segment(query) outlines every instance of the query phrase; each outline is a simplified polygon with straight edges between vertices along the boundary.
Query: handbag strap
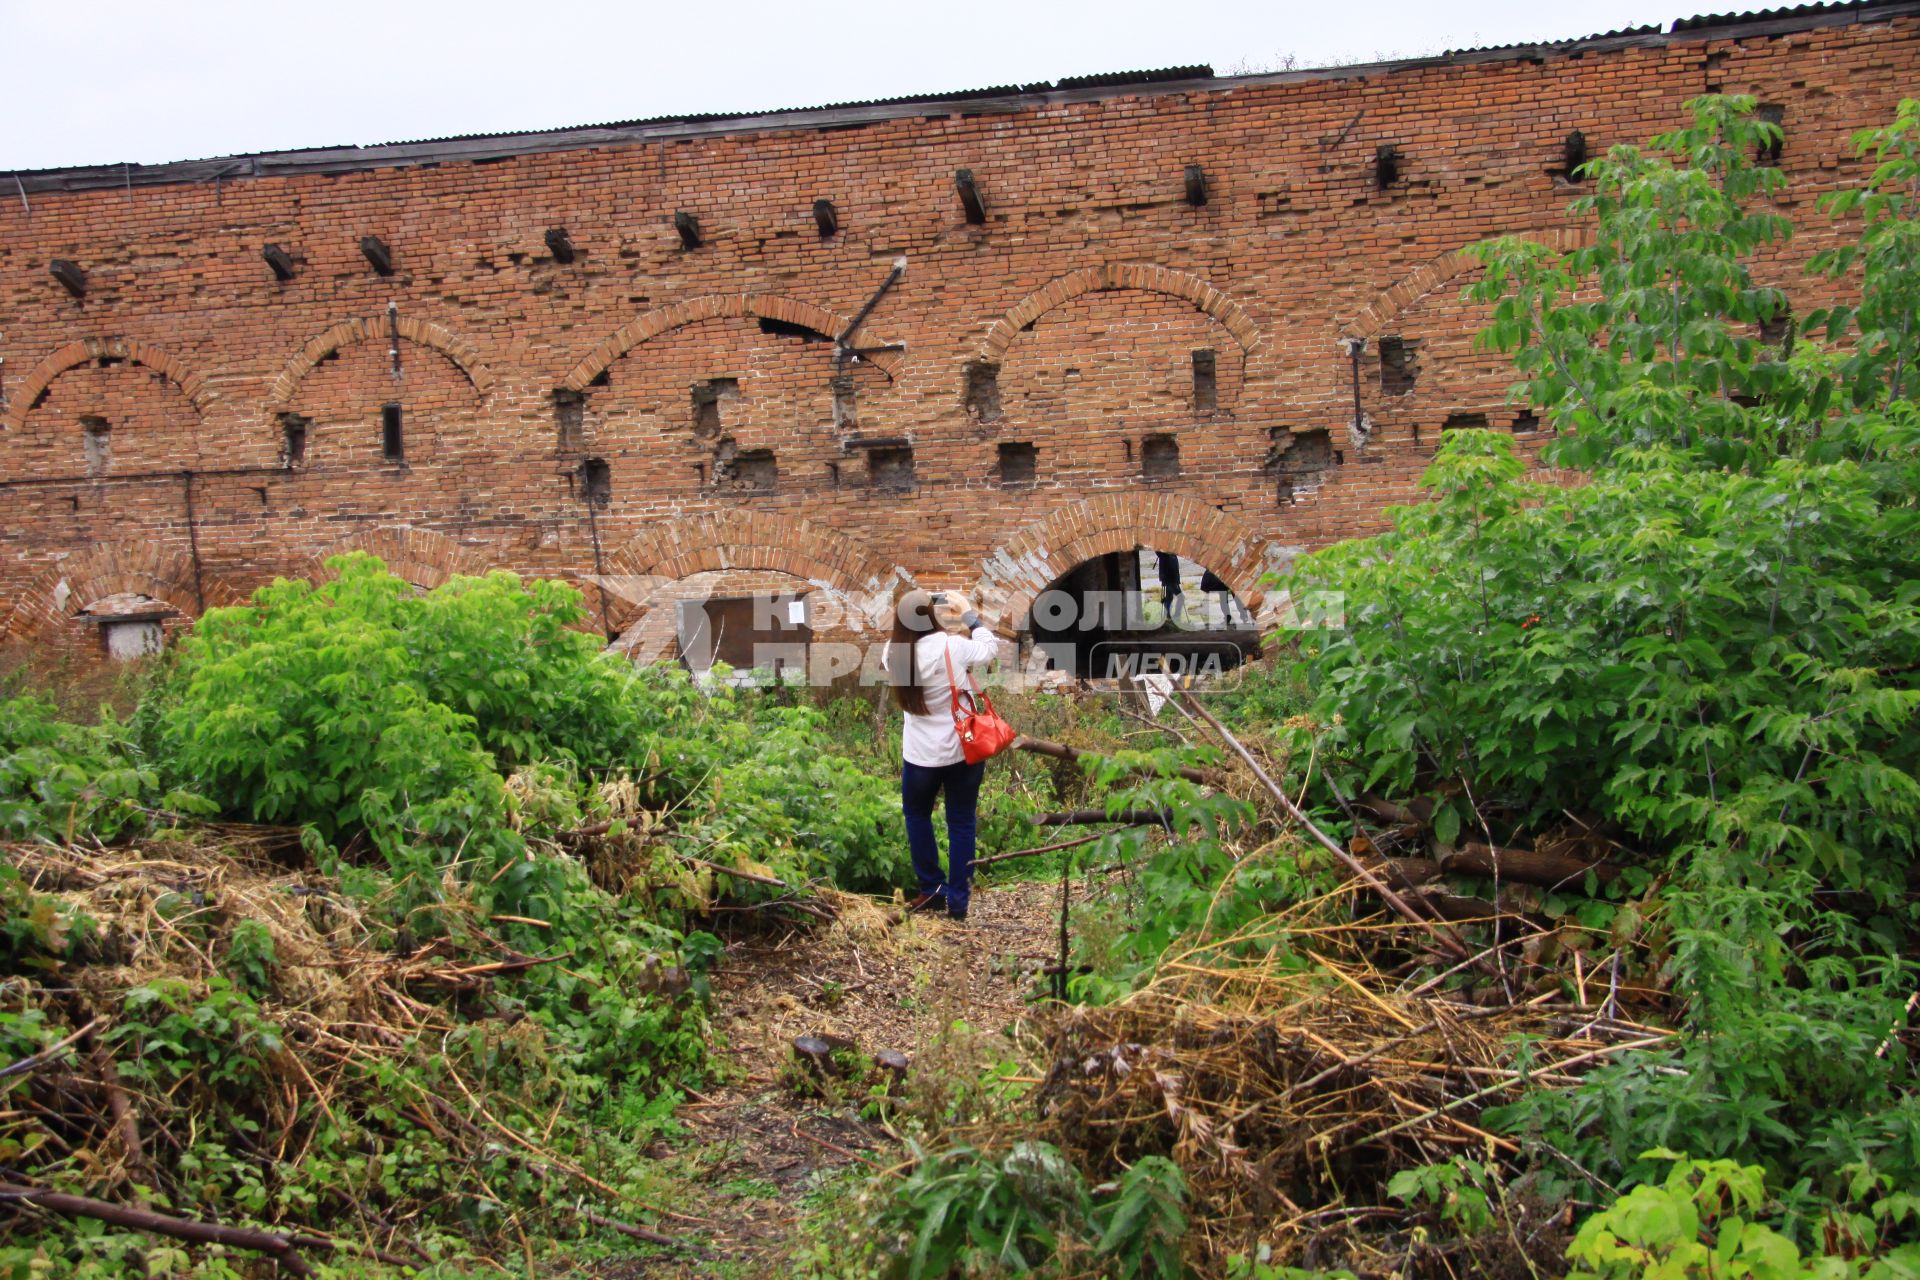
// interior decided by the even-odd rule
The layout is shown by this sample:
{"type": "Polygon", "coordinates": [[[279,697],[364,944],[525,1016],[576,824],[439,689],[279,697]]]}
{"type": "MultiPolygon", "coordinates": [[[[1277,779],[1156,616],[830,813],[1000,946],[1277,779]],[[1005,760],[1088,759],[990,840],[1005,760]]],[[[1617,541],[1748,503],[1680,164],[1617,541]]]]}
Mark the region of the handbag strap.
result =
{"type": "Polygon", "coordinates": [[[949,677],[952,716],[957,729],[961,726],[961,713],[960,693],[951,657],[950,649],[943,640],[943,656],[949,677]]]}
{"type": "MultiPolygon", "coordinates": [[[[953,716],[957,728],[960,723],[961,712],[960,693],[951,658],[951,650],[943,646],[943,655],[949,676],[953,716]]],[[[995,714],[991,702],[968,669],[968,697],[972,704],[971,714],[978,715],[983,706],[989,714],[995,714]]]]}

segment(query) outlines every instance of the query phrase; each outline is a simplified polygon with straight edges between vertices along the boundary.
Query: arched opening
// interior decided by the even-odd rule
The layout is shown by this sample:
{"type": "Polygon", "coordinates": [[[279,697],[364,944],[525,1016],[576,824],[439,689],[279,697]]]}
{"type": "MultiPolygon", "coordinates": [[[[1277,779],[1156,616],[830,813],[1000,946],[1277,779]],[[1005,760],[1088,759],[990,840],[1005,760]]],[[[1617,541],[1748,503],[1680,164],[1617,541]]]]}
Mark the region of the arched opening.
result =
{"type": "Polygon", "coordinates": [[[182,612],[169,603],[137,591],[124,591],[97,599],[82,607],[75,616],[77,620],[98,629],[98,652],[113,662],[132,661],[159,653],[165,645],[170,624],[178,625],[183,617],[182,612]]]}
{"type": "Polygon", "coordinates": [[[1138,545],[1132,549],[1095,555],[1053,580],[1030,603],[1024,640],[1050,667],[1084,679],[1121,679],[1153,675],[1208,676],[1232,669],[1258,654],[1259,634],[1253,614],[1222,577],[1208,567],[1171,551],[1138,545]]]}
{"type": "Polygon", "coordinates": [[[739,569],[696,572],[677,579],[642,581],[603,579],[626,595],[641,595],[641,599],[620,601],[615,618],[628,618],[610,647],[638,663],[675,662],[687,668],[701,685],[717,678],[716,666],[728,668],[727,682],[736,685],[788,684],[849,685],[858,677],[875,621],[861,610],[862,602],[820,582],[775,570],[739,569]]]}

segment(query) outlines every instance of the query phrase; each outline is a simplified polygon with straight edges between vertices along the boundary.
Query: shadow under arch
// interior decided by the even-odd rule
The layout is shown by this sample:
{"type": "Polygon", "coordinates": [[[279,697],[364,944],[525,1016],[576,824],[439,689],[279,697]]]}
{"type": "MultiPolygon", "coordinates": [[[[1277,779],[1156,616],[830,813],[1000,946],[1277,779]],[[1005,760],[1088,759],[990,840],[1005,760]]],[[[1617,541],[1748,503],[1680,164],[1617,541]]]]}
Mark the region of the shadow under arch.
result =
{"type": "Polygon", "coordinates": [[[22,590],[0,628],[0,635],[31,641],[57,632],[98,600],[124,595],[138,595],[166,604],[188,619],[198,616],[202,594],[207,608],[238,601],[238,595],[212,580],[196,574],[190,549],[152,542],[101,544],[50,565],[22,590]]]}
{"type": "MultiPolygon", "coordinates": [[[[291,404],[302,381],[325,359],[346,346],[368,341],[392,341],[387,317],[358,317],[341,320],[307,342],[291,357],[269,387],[263,403],[269,417],[291,404]]],[[[401,339],[437,352],[452,362],[473,388],[476,395],[483,398],[493,390],[496,381],[474,346],[439,324],[401,313],[390,323],[401,339]]]]}
{"type": "Polygon", "coordinates": [[[125,360],[156,371],[184,395],[195,411],[203,416],[217,396],[208,387],[204,375],[191,372],[173,356],[139,339],[117,337],[86,337],[64,344],[35,364],[13,394],[3,423],[8,430],[21,430],[38,399],[60,375],[92,360],[125,360]]]}
{"type": "Polygon", "coordinates": [[[1137,290],[1181,298],[1221,323],[1245,352],[1259,343],[1260,330],[1249,314],[1224,291],[1197,276],[1153,264],[1109,263],[1080,269],[1059,277],[1020,301],[991,326],[978,348],[978,358],[993,364],[1001,363],[1020,331],[1051,310],[1090,292],[1137,290]]]}
{"type": "Polygon", "coordinates": [[[912,584],[912,573],[851,536],[805,518],[775,513],[725,509],[658,521],[606,556],[600,573],[576,575],[585,583],[590,606],[605,610],[607,629],[627,643],[656,606],[681,603],[686,596],[679,586],[684,580],[741,571],[779,574],[833,594],[837,616],[860,628],[879,624],[897,591],[912,584]],[[605,591],[604,603],[595,593],[605,591]]]}

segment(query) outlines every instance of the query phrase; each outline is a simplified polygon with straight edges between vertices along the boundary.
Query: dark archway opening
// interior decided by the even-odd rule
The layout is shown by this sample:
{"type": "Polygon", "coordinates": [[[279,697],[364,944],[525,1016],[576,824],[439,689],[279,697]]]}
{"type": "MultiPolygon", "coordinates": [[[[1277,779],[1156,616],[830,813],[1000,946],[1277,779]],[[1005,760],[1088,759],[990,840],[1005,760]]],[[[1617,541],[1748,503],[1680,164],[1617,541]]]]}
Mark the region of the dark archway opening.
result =
{"type": "Polygon", "coordinates": [[[1026,637],[1052,667],[1084,679],[1118,679],[1150,675],[1203,676],[1222,673],[1258,655],[1259,635],[1253,616],[1226,583],[1201,564],[1152,548],[1094,556],[1052,582],[1036,596],[1029,611],[1026,637]]]}

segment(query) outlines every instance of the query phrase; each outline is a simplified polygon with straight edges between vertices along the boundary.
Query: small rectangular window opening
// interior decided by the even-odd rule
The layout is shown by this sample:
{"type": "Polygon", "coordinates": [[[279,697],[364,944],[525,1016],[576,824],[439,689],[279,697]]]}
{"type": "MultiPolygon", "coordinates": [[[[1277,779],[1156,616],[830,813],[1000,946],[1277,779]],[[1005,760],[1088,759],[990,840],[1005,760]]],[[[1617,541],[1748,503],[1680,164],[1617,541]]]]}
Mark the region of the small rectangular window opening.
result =
{"type": "Polygon", "coordinates": [[[1028,486],[1034,483],[1037,473],[1037,448],[1030,442],[1006,442],[998,445],[998,467],[1000,484],[1004,487],[1028,486]]]}
{"type": "Polygon", "coordinates": [[[1414,390],[1418,372],[1416,352],[1420,344],[1418,340],[1410,341],[1395,335],[1386,335],[1379,338],[1380,384],[1382,393],[1388,395],[1404,395],[1414,390]]]}
{"type": "MultiPolygon", "coordinates": [[[[1783,135],[1777,134],[1759,145],[1756,150],[1756,159],[1761,165],[1776,166],[1781,162],[1783,148],[1783,135]]],[[[1760,104],[1755,114],[1758,121],[1778,129],[1783,125],[1785,107],[1778,104],[1760,104]]]]}
{"type": "Polygon", "coordinates": [[[283,437],[282,466],[292,467],[304,462],[310,418],[292,413],[281,413],[280,420],[283,437]]]}
{"type": "Polygon", "coordinates": [[[553,398],[556,413],[557,447],[563,453],[578,451],[584,445],[584,396],[581,392],[562,389],[554,391],[553,398]]]}
{"type": "Polygon", "coordinates": [[[603,458],[590,458],[583,461],[580,468],[582,495],[586,500],[596,506],[605,507],[611,502],[611,477],[609,464],[603,458]]]}
{"type": "Polygon", "coordinates": [[[977,422],[987,423],[999,420],[1003,416],[999,381],[1000,366],[986,361],[978,361],[966,365],[965,406],[970,417],[977,422]]]}
{"type": "Polygon", "coordinates": [[[80,420],[83,431],[83,445],[87,472],[91,475],[103,474],[109,467],[111,458],[111,426],[105,418],[86,414],[80,420]]]}
{"type": "Polygon", "coordinates": [[[1199,412],[1211,412],[1217,407],[1217,356],[1212,349],[1192,351],[1193,398],[1195,410],[1199,412]]]}
{"type": "Polygon", "coordinates": [[[868,453],[869,480],[873,488],[896,492],[913,490],[915,483],[913,450],[909,447],[872,448],[868,453]]]}
{"type": "Polygon", "coordinates": [[[1170,435],[1155,435],[1144,438],[1141,449],[1142,477],[1148,479],[1170,479],[1180,476],[1181,470],[1178,440],[1170,435]]]}
{"type": "Polygon", "coordinates": [[[383,458],[389,461],[404,461],[404,442],[402,424],[402,406],[397,403],[389,403],[382,406],[381,415],[383,458]]]}

